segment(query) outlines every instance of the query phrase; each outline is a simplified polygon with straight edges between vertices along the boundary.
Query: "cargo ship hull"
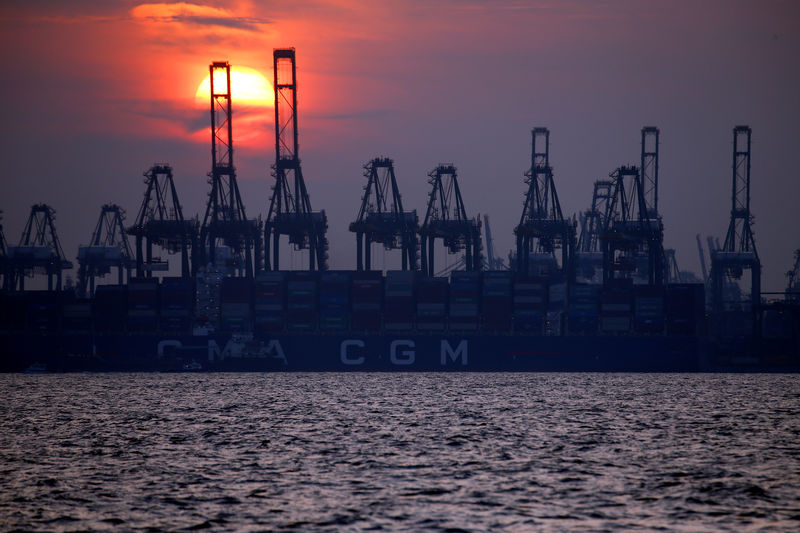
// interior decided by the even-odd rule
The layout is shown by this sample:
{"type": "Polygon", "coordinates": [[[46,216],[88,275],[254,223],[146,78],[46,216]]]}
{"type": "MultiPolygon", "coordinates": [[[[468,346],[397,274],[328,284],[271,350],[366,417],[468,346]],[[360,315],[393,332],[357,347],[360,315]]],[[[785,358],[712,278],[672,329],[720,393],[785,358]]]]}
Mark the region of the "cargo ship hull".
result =
{"type": "Polygon", "coordinates": [[[2,371],[21,371],[35,363],[45,364],[50,371],[180,371],[189,369],[213,371],[432,371],[453,372],[476,371],[683,372],[722,371],[760,371],[797,372],[800,368],[796,354],[782,350],[753,356],[747,349],[738,354],[712,345],[700,337],[624,337],[596,336],[572,337],[489,334],[440,335],[397,332],[393,334],[254,334],[202,335],[159,334],[49,335],[3,334],[4,352],[2,371]]]}

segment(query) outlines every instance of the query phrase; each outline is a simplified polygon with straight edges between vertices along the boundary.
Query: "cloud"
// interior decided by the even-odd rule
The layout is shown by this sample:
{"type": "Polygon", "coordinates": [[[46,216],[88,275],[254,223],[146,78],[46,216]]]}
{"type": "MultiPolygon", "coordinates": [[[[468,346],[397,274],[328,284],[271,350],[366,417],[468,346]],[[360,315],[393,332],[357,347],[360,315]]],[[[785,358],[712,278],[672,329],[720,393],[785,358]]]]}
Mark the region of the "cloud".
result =
{"type": "Polygon", "coordinates": [[[181,2],[179,3],[155,3],[141,4],[133,8],[130,13],[135,20],[159,24],[172,24],[222,28],[252,32],[260,31],[262,25],[271,23],[268,19],[256,17],[241,16],[226,9],[204,5],[181,2]]]}

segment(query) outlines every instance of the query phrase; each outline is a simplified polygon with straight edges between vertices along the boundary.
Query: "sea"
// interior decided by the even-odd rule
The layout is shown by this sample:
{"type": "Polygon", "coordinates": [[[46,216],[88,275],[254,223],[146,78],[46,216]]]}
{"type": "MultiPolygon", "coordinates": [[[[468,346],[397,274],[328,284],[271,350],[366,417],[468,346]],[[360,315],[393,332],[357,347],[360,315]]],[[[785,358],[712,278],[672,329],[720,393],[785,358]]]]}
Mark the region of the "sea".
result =
{"type": "Polygon", "coordinates": [[[800,376],[731,374],[437,373],[224,373],[0,375],[0,530],[9,531],[580,531],[800,531],[800,376]]]}

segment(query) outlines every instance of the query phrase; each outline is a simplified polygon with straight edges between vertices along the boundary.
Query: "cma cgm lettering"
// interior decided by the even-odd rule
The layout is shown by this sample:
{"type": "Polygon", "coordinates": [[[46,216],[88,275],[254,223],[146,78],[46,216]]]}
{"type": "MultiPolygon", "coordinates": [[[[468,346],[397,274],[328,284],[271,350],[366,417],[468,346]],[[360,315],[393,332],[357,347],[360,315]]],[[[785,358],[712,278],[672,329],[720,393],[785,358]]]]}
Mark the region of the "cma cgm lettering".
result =
{"type": "MultiPolygon", "coordinates": [[[[409,339],[396,339],[389,343],[389,363],[396,366],[410,366],[416,363],[416,341],[409,339]]],[[[340,360],[342,364],[350,366],[360,366],[366,364],[367,358],[364,350],[366,346],[365,341],[360,339],[348,339],[341,342],[340,347],[340,360]]],[[[448,364],[455,364],[468,365],[468,340],[460,340],[454,349],[448,339],[441,339],[440,344],[440,363],[443,367],[448,364]]],[[[376,359],[382,359],[379,354],[376,359]]]]}

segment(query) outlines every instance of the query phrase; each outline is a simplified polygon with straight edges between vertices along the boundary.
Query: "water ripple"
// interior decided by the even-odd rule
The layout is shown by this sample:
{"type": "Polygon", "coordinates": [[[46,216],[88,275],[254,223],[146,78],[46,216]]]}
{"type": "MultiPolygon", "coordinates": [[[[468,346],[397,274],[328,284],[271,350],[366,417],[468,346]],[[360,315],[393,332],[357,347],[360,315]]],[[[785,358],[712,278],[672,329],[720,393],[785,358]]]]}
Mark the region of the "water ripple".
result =
{"type": "Polygon", "coordinates": [[[785,531],[800,528],[800,378],[783,375],[479,374],[203,374],[197,375],[107,374],[50,376],[0,375],[0,530],[245,531],[249,530],[344,531],[379,529],[398,531],[729,530],[785,531]]]}

